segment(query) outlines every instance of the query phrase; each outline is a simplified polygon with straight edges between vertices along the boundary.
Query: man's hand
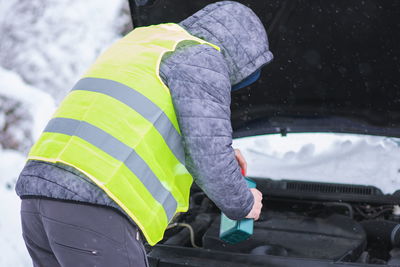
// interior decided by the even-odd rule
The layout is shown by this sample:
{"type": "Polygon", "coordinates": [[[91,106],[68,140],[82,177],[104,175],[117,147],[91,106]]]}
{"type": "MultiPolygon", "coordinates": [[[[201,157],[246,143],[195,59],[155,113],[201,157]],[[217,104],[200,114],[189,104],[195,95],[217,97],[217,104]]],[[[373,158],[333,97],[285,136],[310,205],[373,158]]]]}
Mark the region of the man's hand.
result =
{"type": "MultiPolygon", "coordinates": [[[[251,218],[255,220],[258,220],[261,212],[262,206],[262,193],[258,190],[254,188],[250,188],[251,192],[253,195],[254,199],[254,203],[252,208],[248,215],[244,218],[251,218]]],[[[237,160],[239,165],[242,170],[242,174],[245,176],[247,172],[247,163],[239,149],[234,149],[236,160],[237,160]]]]}
{"type": "Polygon", "coordinates": [[[234,149],[235,155],[236,160],[237,160],[239,165],[242,170],[242,174],[245,176],[247,172],[247,163],[239,149],[234,149]]]}
{"type": "Polygon", "coordinates": [[[253,218],[254,220],[258,220],[261,212],[262,206],[262,193],[258,190],[256,188],[252,188],[250,189],[253,195],[254,199],[254,203],[252,208],[248,215],[244,218],[253,218]]]}

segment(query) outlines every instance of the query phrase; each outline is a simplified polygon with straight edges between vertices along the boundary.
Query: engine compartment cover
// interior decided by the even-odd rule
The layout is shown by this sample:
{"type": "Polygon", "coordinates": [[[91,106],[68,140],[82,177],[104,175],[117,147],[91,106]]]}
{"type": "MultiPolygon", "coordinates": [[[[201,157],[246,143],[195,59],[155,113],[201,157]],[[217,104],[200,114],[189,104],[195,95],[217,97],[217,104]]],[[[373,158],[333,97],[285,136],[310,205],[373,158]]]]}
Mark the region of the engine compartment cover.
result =
{"type": "Polygon", "coordinates": [[[360,256],[366,245],[366,235],[364,230],[360,224],[346,216],[335,214],[325,218],[320,218],[304,216],[293,213],[282,213],[270,211],[262,214],[261,219],[255,222],[253,235],[247,240],[237,244],[229,244],[219,239],[219,229],[220,221],[216,220],[207,231],[203,237],[203,248],[208,249],[258,255],[269,255],[332,260],[355,260],[360,256]]]}

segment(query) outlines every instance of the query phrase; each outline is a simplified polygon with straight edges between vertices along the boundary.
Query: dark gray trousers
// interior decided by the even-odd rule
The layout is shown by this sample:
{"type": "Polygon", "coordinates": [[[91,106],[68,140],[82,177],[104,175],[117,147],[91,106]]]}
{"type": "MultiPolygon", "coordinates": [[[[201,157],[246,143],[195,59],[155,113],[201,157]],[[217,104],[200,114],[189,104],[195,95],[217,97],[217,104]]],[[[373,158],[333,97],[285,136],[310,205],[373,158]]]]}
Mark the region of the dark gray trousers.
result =
{"type": "Polygon", "coordinates": [[[136,226],[132,225],[124,216],[113,210],[105,207],[43,199],[22,199],[21,213],[23,236],[26,245],[33,262],[34,267],[116,267],[141,267],[148,266],[145,250],[136,226]]]}

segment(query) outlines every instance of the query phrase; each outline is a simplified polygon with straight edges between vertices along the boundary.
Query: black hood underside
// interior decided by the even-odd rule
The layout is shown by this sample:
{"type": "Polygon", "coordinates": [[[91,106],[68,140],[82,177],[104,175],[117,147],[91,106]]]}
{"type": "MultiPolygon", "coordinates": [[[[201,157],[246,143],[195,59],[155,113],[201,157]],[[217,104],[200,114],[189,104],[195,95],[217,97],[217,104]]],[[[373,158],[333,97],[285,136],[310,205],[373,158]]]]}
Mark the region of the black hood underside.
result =
{"type": "MultiPolygon", "coordinates": [[[[266,133],[311,132],[345,132],[400,137],[400,1],[392,0],[385,1],[371,0],[348,1],[344,0],[333,1],[271,0],[267,1],[247,0],[237,1],[250,7],[259,16],[267,30],[270,43],[270,49],[275,55],[275,60],[264,68],[260,80],[251,86],[233,93],[232,110],[232,120],[235,137],[266,133]]],[[[168,22],[178,22],[214,1],[200,0],[195,1],[175,0],[140,1],[145,5],[138,6],[131,0],[132,15],[135,26],[140,26],[168,22]]]]}

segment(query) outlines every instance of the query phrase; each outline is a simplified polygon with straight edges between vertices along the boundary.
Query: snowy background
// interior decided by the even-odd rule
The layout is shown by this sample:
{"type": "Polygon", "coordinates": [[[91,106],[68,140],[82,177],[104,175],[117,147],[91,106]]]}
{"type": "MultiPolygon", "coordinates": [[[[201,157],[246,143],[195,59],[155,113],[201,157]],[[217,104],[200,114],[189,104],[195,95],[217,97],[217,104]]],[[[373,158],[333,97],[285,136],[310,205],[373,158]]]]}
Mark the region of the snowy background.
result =
{"type": "MultiPolygon", "coordinates": [[[[130,29],[127,1],[121,0],[5,0],[0,2],[0,153],[0,250],[3,254],[0,258],[0,267],[23,267],[32,266],[21,237],[19,214],[20,199],[14,193],[15,182],[24,164],[26,155],[34,141],[38,136],[60,101],[94,60],[99,53],[130,29]]],[[[248,162],[248,175],[281,179],[298,179],[375,185],[388,194],[399,188],[400,164],[399,141],[394,139],[348,135],[318,134],[290,134],[286,137],[274,136],[262,136],[235,140],[234,146],[241,149],[248,162]]]]}

